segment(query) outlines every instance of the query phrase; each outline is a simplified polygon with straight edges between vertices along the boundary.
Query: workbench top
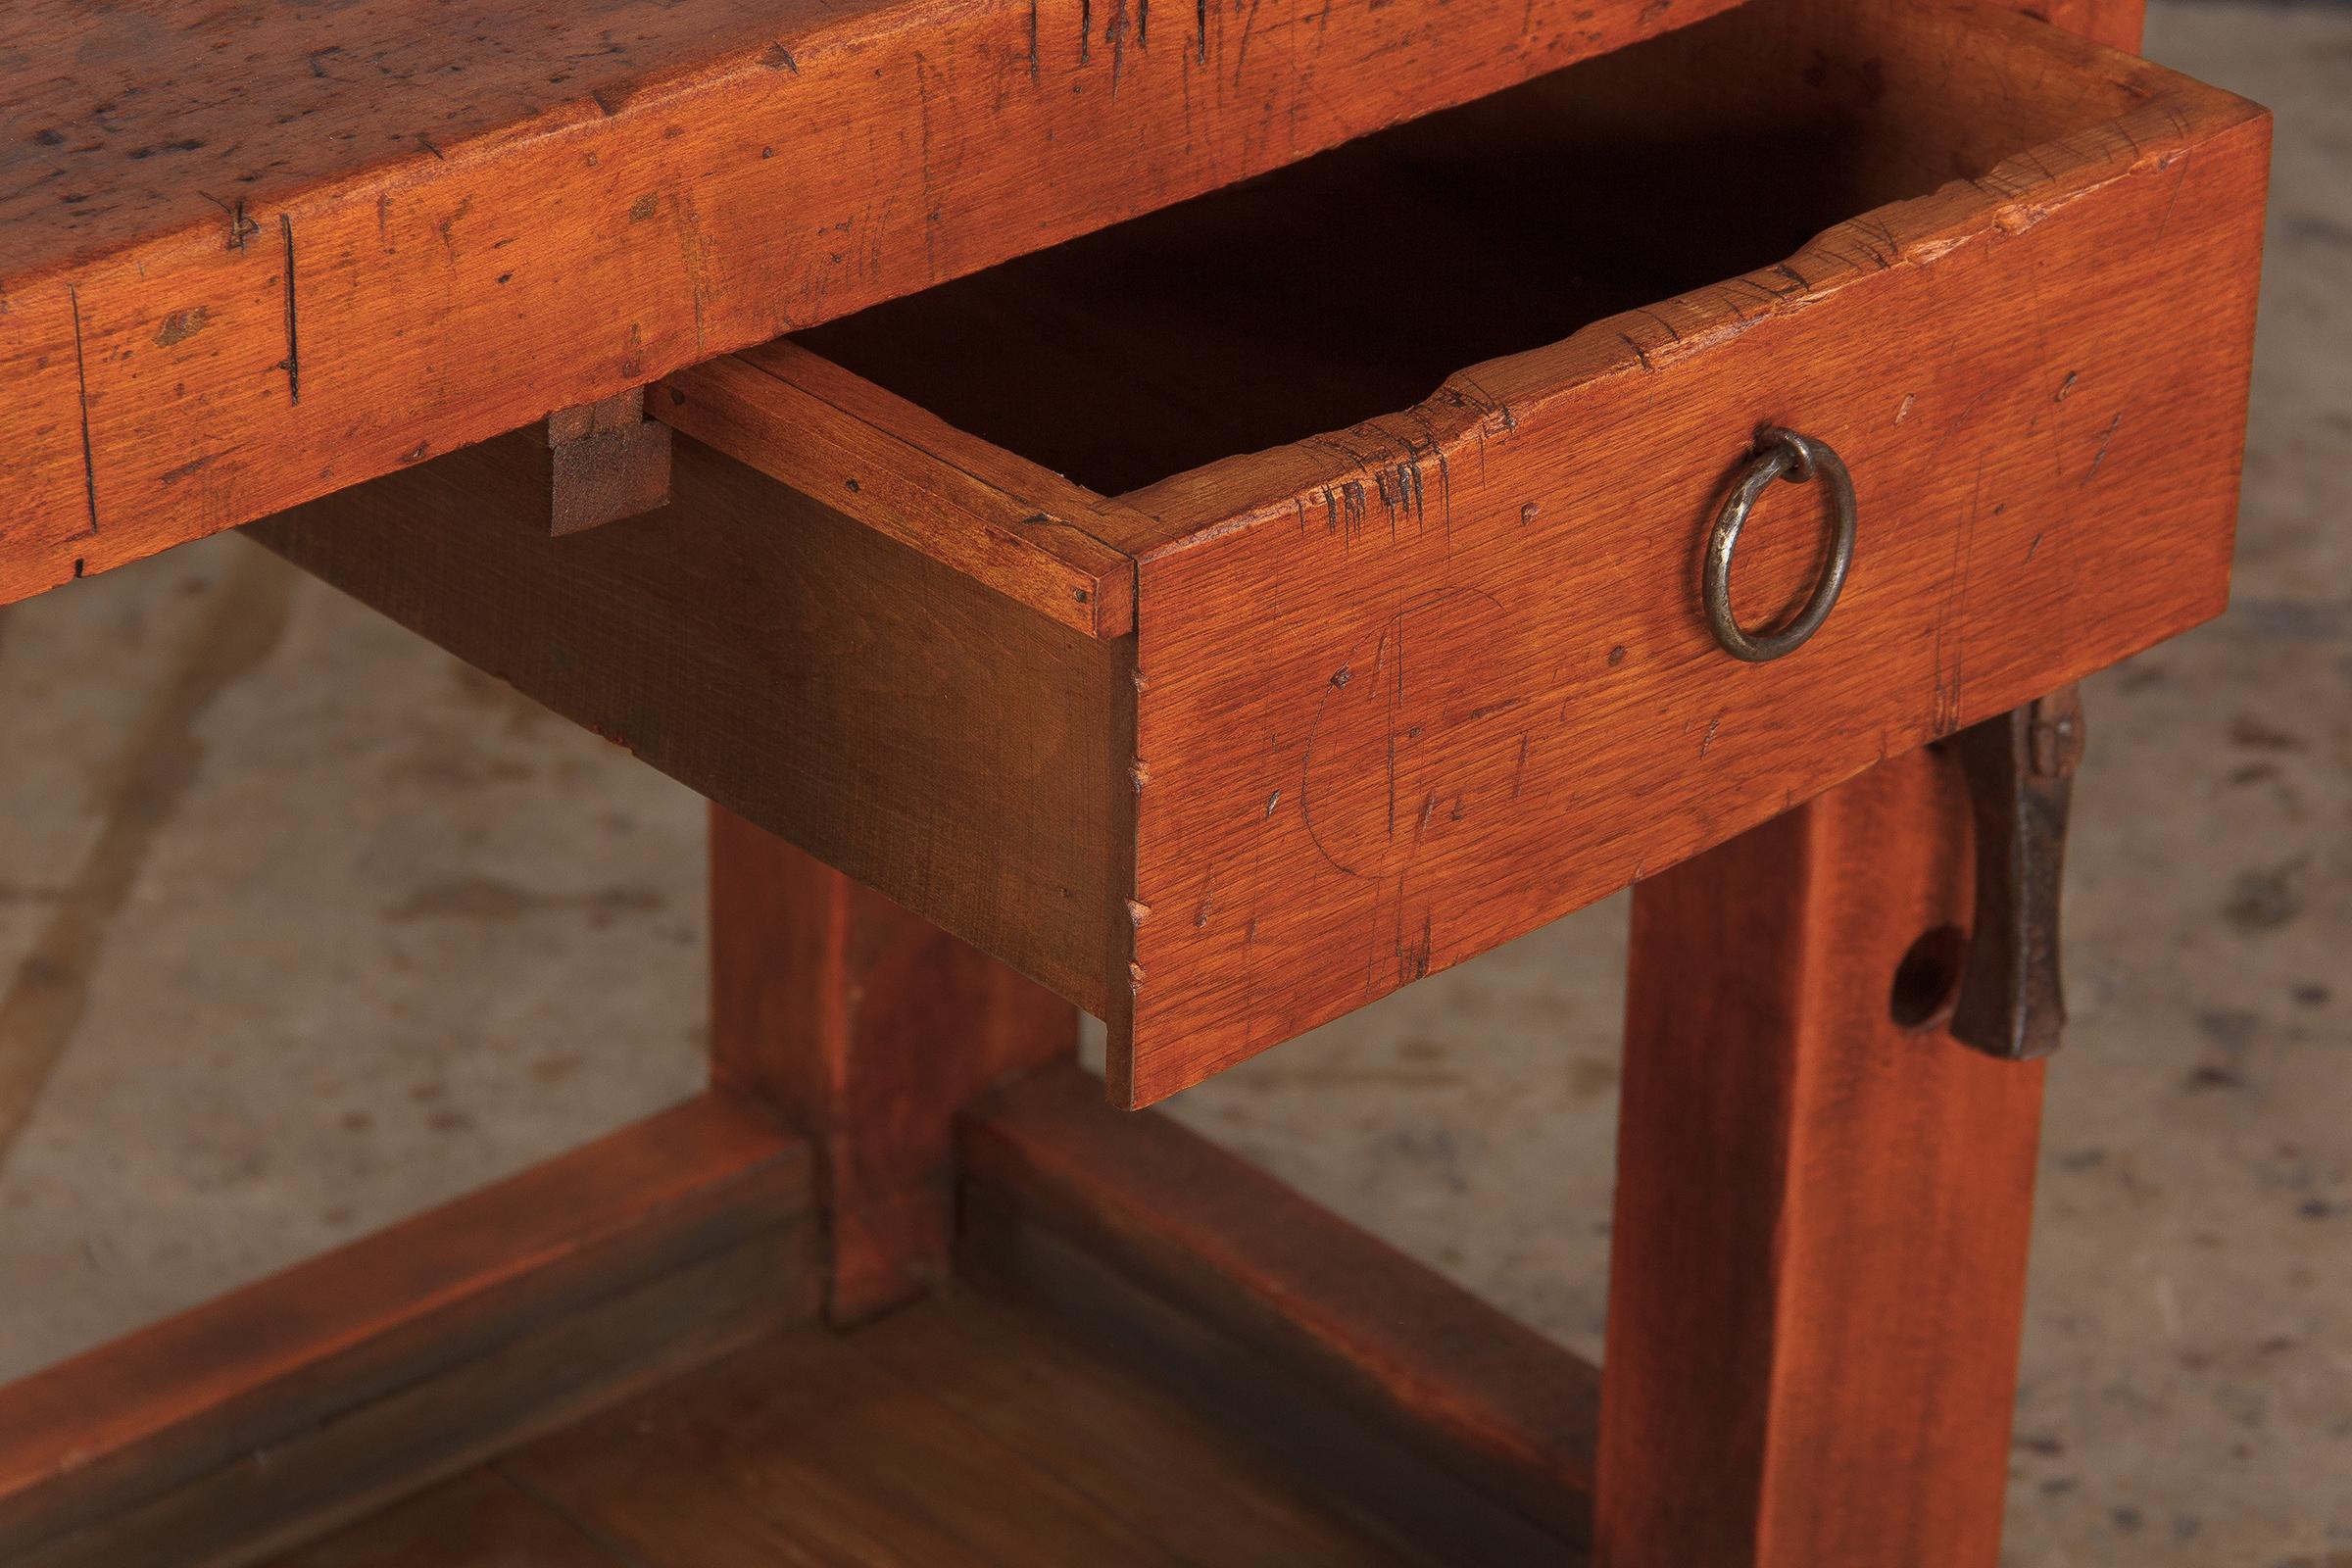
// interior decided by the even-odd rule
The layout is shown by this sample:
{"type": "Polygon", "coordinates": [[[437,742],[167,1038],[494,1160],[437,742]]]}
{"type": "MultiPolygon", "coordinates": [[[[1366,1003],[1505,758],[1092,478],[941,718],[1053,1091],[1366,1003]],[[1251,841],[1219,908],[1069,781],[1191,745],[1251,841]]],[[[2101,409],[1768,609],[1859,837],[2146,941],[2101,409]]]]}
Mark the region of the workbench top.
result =
{"type": "Polygon", "coordinates": [[[0,371],[14,391],[0,424],[9,472],[0,522],[0,604],[247,520],[738,349],[1262,172],[1354,136],[1724,9],[1727,0],[1538,0],[1506,6],[1401,0],[1381,7],[1299,0],[1151,7],[1148,0],[604,1],[600,4],[220,6],[189,0],[99,9],[41,0],[12,13],[15,46],[1,53],[0,371]]]}

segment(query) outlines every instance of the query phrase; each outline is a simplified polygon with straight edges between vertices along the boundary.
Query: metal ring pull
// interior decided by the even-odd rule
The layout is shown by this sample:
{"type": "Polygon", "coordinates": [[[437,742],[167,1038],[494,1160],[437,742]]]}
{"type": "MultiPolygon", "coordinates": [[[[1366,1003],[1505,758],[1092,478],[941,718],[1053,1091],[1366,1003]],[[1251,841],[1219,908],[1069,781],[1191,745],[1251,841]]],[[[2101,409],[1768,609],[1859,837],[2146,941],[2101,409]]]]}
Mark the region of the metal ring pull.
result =
{"type": "Polygon", "coordinates": [[[1849,568],[1857,533],[1857,508],[1850,476],[1839,457],[1825,443],[1784,428],[1768,426],[1758,432],[1755,454],[1742,470],[1718,515],[1707,545],[1701,592],[1709,627],[1719,645],[1734,657],[1749,662],[1766,662],[1795,651],[1818,630],[1836,605],[1849,568]],[[1730,575],[1736,545],[1756,500],[1776,477],[1800,482],[1818,477],[1829,487],[1834,513],[1831,558],[1803,607],[1785,626],[1775,631],[1750,633],[1738,626],[1731,604],[1730,575]]]}

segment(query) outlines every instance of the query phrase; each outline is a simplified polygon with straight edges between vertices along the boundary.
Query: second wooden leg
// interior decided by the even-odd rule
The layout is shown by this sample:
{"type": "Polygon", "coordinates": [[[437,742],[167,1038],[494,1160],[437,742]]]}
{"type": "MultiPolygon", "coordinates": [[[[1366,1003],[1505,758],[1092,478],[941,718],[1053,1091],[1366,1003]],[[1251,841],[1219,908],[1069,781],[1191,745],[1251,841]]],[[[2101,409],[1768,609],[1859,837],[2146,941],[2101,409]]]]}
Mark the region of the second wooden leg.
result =
{"type": "Polygon", "coordinates": [[[828,1312],[835,1322],[852,1322],[918,1296],[947,1275],[952,1261],[954,1221],[953,1123],[957,1112],[979,1096],[1030,1068],[1073,1054],[1078,1031],[1074,1007],[741,817],[713,806],[710,814],[713,1081],[765,1101],[812,1141],[830,1251],[828,1312]]]}
{"type": "Polygon", "coordinates": [[[1998,1551],[2041,1094],[2041,1068],[1982,1057],[1949,1040],[1936,1021],[1956,979],[1970,890],[1967,797],[1950,760],[1924,752],[1900,759],[1642,886],[1637,891],[1596,1506],[1599,1559],[1611,1568],[1991,1568],[1998,1551]]]}

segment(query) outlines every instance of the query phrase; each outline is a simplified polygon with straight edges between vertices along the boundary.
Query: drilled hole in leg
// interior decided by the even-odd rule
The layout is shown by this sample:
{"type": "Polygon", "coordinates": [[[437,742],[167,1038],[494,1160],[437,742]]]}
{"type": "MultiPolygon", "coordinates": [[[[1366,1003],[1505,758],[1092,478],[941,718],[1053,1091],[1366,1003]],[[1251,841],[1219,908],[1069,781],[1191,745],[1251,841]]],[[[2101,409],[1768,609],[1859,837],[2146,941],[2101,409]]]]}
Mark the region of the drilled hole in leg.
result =
{"type": "Polygon", "coordinates": [[[1896,967],[1890,993],[1890,1013],[1895,1024],[1907,1030],[1923,1030],[1939,1023],[1952,1011],[1967,947],[1966,934],[1955,925],[1945,924],[1929,929],[1912,944],[1896,967]]]}

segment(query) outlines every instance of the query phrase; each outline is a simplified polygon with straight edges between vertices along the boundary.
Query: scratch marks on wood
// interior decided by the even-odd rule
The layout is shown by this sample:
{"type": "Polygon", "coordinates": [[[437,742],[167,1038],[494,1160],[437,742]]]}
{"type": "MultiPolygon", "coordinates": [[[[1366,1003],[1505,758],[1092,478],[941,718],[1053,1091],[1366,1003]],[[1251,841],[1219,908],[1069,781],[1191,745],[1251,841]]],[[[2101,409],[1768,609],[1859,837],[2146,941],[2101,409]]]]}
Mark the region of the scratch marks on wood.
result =
{"type": "MultiPolygon", "coordinates": [[[[1426,910],[1417,939],[1400,940],[1397,947],[1397,971],[1400,984],[1408,984],[1426,976],[1430,971],[1434,951],[1434,911],[1426,910]]],[[[1401,900],[1402,892],[1400,884],[1399,895],[1401,900]]]]}
{"type": "MultiPolygon", "coordinates": [[[[446,257],[452,269],[457,265],[457,255],[454,234],[456,224],[465,219],[473,207],[473,198],[467,194],[435,226],[443,244],[446,257]]],[[[650,208],[652,201],[651,196],[641,199],[650,208]]],[[[632,208],[632,220],[638,216],[632,208]]]]}
{"type": "Polygon", "coordinates": [[[85,496],[89,522],[88,531],[93,536],[99,531],[94,475],[94,462],[88,409],[88,396],[82,325],[78,306],[78,292],[70,282],[67,286],[74,346],[80,443],[84,466],[85,496]]]}
{"type": "MultiPolygon", "coordinates": [[[[2177,205],[2188,172],[2189,153],[2184,149],[2176,156],[2180,170],[2174,182],[2173,190],[2152,238],[2149,242],[2151,248],[2161,243],[2177,205]]],[[[2168,160],[2157,167],[2161,170],[2175,160],[2168,160]]],[[[2178,115],[2175,111],[2175,124],[2179,126],[2178,115]]]]}
{"type": "MultiPolygon", "coordinates": [[[[706,309],[709,290],[709,245],[702,228],[699,212],[691,192],[681,192],[676,203],[677,228],[681,265],[687,277],[698,355],[707,352],[706,329],[706,309]]],[[[849,485],[854,491],[857,487],[854,478],[849,485]]]]}
{"type": "Polygon", "coordinates": [[[215,462],[216,455],[206,453],[163,472],[158,477],[158,483],[168,487],[208,468],[215,462]]]}
{"type": "Polygon", "coordinates": [[[781,41],[771,42],[760,58],[760,63],[770,70],[781,70],[797,76],[800,69],[792,52],[781,41]]]}
{"type": "Polygon", "coordinates": [[[2056,391],[2053,401],[2061,403],[2065,401],[2077,383],[2079,376],[2078,372],[2070,370],[2056,391]]]}
{"type": "Polygon", "coordinates": [[[290,215],[281,212],[280,223],[283,252],[283,312],[286,354],[280,366],[286,372],[290,403],[299,404],[301,391],[296,294],[296,267],[294,234],[290,215]]]}
{"type": "Polygon", "coordinates": [[[913,57],[917,82],[920,161],[920,179],[923,201],[924,241],[928,277],[936,282],[940,276],[937,256],[938,228],[942,208],[936,187],[933,165],[933,133],[929,72],[925,56],[918,50],[913,57]]]}
{"type": "Polygon", "coordinates": [[[1196,0],[1196,23],[1197,60],[1199,64],[1205,66],[1208,60],[1206,36],[1207,26],[1207,0],[1196,0]]]}
{"type": "Polygon", "coordinates": [[[2082,482],[2082,487],[2087,487],[2097,476],[2108,453],[2124,416],[2120,411],[2111,421],[2105,432],[2092,462],[2082,482]]]}
{"type": "Polygon", "coordinates": [[[1237,90],[1242,87],[1247,55],[1252,31],[1259,8],[1259,0],[1249,0],[1242,32],[1236,52],[1236,61],[1233,77],[1233,84],[1237,90]]]}
{"type": "Polygon", "coordinates": [[[1027,20],[1028,73],[1033,83],[1040,79],[1039,0],[1029,0],[1027,20]]]}
{"type": "Polygon", "coordinates": [[[229,232],[225,248],[234,251],[245,250],[247,239],[259,229],[259,224],[248,216],[243,198],[238,198],[233,204],[202,192],[198,192],[205,200],[221,209],[229,218],[229,232]]]}
{"type": "Polygon", "coordinates": [[[1964,680],[1965,642],[1955,633],[1951,636],[1947,650],[1947,633],[1965,623],[1965,609],[1973,562],[1974,538],[1983,512],[1982,493],[1987,460],[1980,459],[1976,470],[1967,521],[1955,534],[1951,588],[1938,612],[1935,632],[1936,685],[1930,730],[1937,739],[1958,729],[1964,680]]]}
{"type": "Polygon", "coordinates": [[[1116,96],[1120,82],[1123,66],[1124,47],[1132,27],[1129,16],[1129,0],[1114,0],[1111,16],[1104,28],[1104,38],[1111,51],[1110,82],[1112,95],[1116,96]]]}
{"type": "Polygon", "coordinates": [[[1091,57],[1091,33],[1092,0],[1080,0],[1080,43],[1078,59],[1081,65],[1089,64],[1091,57]]]}

